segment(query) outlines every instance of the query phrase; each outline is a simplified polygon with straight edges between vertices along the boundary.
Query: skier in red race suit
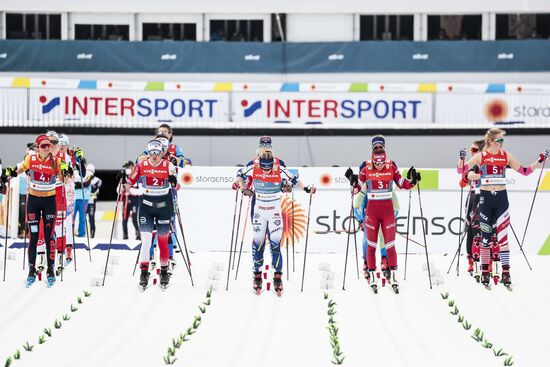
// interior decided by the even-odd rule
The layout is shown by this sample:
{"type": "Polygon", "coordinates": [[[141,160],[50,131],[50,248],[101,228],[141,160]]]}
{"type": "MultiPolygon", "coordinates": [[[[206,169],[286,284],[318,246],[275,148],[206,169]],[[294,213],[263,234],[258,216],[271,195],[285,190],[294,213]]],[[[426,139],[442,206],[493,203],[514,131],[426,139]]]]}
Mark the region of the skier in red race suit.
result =
{"type": "Polygon", "coordinates": [[[170,222],[174,212],[173,196],[169,189],[177,185],[176,169],[172,163],[167,160],[161,158],[163,150],[161,142],[152,139],[148,144],[147,148],[149,155],[147,159],[137,164],[127,182],[127,189],[140,180],[143,191],[142,199],[139,210],[139,216],[142,245],[140,256],[140,266],[141,270],[140,285],[143,289],[147,288],[149,277],[150,248],[152,243],[152,233],[153,227],[156,223],[158,243],[160,254],[161,271],[160,276],[160,286],[165,289],[168,285],[170,276],[168,272],[169,258],[168,239],[170,232],[170,222]]]}
{"type": "Polygon", "coordinates": [[[506,188],[506,168],[510,167],[526,177],[536,170],[550,155],[549,148],[540,154],[538,159],[525,168],[513,155],[503,149],[505,131],[497,128],[490,128],[485,135],[485,149],[481,152],[474,155],[465,165],[463,170],[465,180],[481,180],[479,208],[480,214],[480,224],[482,239],[480,255],[482,268],[481,283],[489,288],[490,280],[490,257],[493,227],[496,231],[498,244],[500,249],[500,259],[502,263],[502,275],[501,282],[507,287],[511,287],[510,264],[510,253],[508,241],[508,228],[510,224],[509,203],[506,188]],[[480,168],[478,174],[475,170],[476,166],[480,168]]]}
{"type": "Polygon", "coordinates": [[[384,273],[386,279],[397,292],[398,285],[395,274],[397,267],[397,255],[395,247],[396,227],[394,209],[392,201],[392,190],[394,182],[401,189],[411,190],[421,178],[419,173],[412,166],[406,175],[409,180],[403,178],[395,162],[387,159],[385,149],[385,140],[383,136],[377,134],[372,140],[373,150],[371,160],[367,160],[358,177],[355,175],[351,176],[351,183],[357,194],[364,185],[368,201],[365,211],[365,220],[364,224],[367,237],[367,262],[368,272],[367,279],[375,291],[377,287],[375,274],[376,268],[376,256],[379,228],[381,228],[386,247],[389,267],[384,273]]]}

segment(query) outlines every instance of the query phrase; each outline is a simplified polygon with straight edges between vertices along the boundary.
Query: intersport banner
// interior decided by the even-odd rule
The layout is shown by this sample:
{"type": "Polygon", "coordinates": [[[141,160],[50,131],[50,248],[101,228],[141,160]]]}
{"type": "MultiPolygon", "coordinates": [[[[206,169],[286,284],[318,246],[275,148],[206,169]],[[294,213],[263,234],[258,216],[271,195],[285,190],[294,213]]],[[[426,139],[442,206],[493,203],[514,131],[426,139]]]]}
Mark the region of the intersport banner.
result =
{"type": "Polygon", "coordinates": [[[447,124],[475,124],[484,123],[489,127],[494,124],[511,125],[525,125],[525,127],[545,127],[550,126],[550,100],[547,94],[531,94],[527,93],[505,94],[469,94],[439,93],[437,97],[435,118],[438,123],[447,124]]]}
{"type": "Polygon", "coordinates": [[[410,125],[432,123],[432,93],[323,93],[319,92],[311,93],[270,93],[234,92],[232,98],[232,109],[234,121],[291,124],[299,125],[310,124],[334,124],[343,127],[349,124],[382,122],[393,123],[405,123],[410,125]]]}
{"type": "MultiPolygon", "coordinates": [[[[252,233],[250,222],[249,198],[244,197],[242,201],[235,202],[235,191],[231,190],[238,167],[190,167],[180,170],[181,189],[177,195],[187,242],[192,250],[228,251],[230,244],[234,211],[241,208],[241,229],[237,237],[238,247],[242,241],[244,251],[251,251],[252,233]]],[[[452,169],[426,169],[422,171],[421,198],[425,220],[420,216],[418,192],[414,189],[411,196],[410,238],[423,245],[422,224],[426,227],[428,248],[432,253],[454,253],[458,245],[458,234],[464,225],[460,218],[460,189],[458,185],[459,175],[452,169]]],[[[291,168],[305,184],[315,184],[319,191],[312,197],[310,219],[308,252],[345,252],[347,237],[346,230],[355,223],[350,216],[350,195],[349,186],[344,175],[345,168],[291,168]]],[[[288,194],[282,196],[281,202],[284,224],[283,247],[292,243],[292,218],[294,218],[295,250],[302,253],[305,243],[309,199],[309,195],[300,190],[295,190],[294,195],[288,194]]],[[[550,234],[546,213],[546,204],[550,199],[550,170],[546,170],[542,179],[523,248],[528,254],[537,254],[550,234]]],[[[512,227],[521,241],[538,177],[538,171],[527,178],[510,172],[508,176],[510,180],[525,181],[520,185],[510,184],[509,196],[512,227]]],[[[400,207],[396,224],[398,233],[396,243],[398,252],[405,252],[405,236],[407,228],[408,191],[396,189],[400,207]]],[[[424,248],[413,242],[409,242],[409,252],[422,253],[424,248]]],[[[517,252],[519,248],[511,231],[509,236],[512,252],[517,252]]],[[[358,247],[362,243],[363,235],[360,231],[357,235],[358,247]]],[[[519,257],[513,257],[512,262],[520,262],[519,257]]]]}
{"type": "Polygon", "coordinates": [[[117,127],[133,127],[148,126],[152,123],[155,127],[159,122],[186,123],[180,127],[191,126],[195,123],[214,122],[226,121],[229,104],[229,99],[227,93],[150,91],[137,91],[73,90],[65,90],[31,89],[29,100],[29,120],[34,121],[42,121],[52,125],[69,123],[73,125],[85,126],[93,123],[94,126],[117,127]]]}

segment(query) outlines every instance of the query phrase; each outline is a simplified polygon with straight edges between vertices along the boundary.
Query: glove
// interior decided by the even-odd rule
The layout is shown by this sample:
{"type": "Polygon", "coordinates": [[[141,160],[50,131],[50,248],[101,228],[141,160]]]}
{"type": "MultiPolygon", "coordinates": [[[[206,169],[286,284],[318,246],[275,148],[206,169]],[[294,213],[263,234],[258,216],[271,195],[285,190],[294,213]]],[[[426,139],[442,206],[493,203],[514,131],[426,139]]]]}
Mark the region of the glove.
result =
{"type": "Polygon", "coordinates": [[[304,191],[309,194],[314,194],[316,193],[316,189],[314,185],[311,185],[304,187],[304,191]]]}
{"type": "Polygon", "coordinates": [[[82,149],[80,148],[76,148],[75,153],[75,157],[76,157],[80,160],[82,160],[84,157],[84,153],[82,149]]]}
{"type": "Polygon", "coordinates": [[[417,173],[415,168],[413,167],[415,166],[410,166],[412,167],[408,170],[406,178],[409,180],[411,180],[416,176],[416,172],[417,173]]]}
{"type": "Polygon", "coordinates": [[[411,183],[412,185],[416,185],[417,183],[421,181],[421,177],[420,173],[415,171],[415,175],[412,180],[411,183]]]}
{"type": "Polygon", "coordinates": [[[550,149],[546,148],[544,152],[539,155],[539,159],[538,162],[541,163],[545,160],[550,156],[550,149]]]}
{"type": "Polygon", "coordinates": [[[345,172],[345,176],[350,182],[353,175],[353,171],[349,166],[348,168],[345,172]]]}
{"type": "Polygon", "coordinates": [[[250,197],[253,196],[253,191],[249,189],[244,189],[243,191],[242,189],[242,193],[245,197],[246,196],[250,197]]]}
{"type": "Polygon", "coordinates": [[[231,185],[232,190],[238,190],[240,188],[240,184],[236,181],[234,183],[233,181],[232,187],[231,185]]]}
{"type": "Polygon", "coordinates": [[[292,192],[293,188],[293,184],[286,180],[283,180],[281,188],[281,191],[285,193],[289,193],[292,192]]]}
{"type": "Polygon", "coordinates": [[[177,181],[177,177],[172,175],[168,177],[168,180],[170,184],[172,187],[176,187],[178,183],[177,181]]]}
{"type": "Polygon", "coordinates": [[[13,166],[9,166],[5,169],[4,174],[5,176],[10,177],[17,177],[17,173],[15,168],[13,166]]]}
{"type": "Polygon", "coordinates": [[[172,157],[171,156],[170,161],[173,165],[177,167],[178,165],[178,161],[176,157],[172,157]]]}
{"type": "Polygon", "coordinates": [[[464,160],[466,156],[466,150],[465,148],[461,148],[459,152],[459,158],[462,160],[464,160]]]}
{"type": "Polygon", "coordinates": [[[353,174],[350,180],[350,184],[352,187],[356,187],[358,184],[358,175],[353,174]]]}

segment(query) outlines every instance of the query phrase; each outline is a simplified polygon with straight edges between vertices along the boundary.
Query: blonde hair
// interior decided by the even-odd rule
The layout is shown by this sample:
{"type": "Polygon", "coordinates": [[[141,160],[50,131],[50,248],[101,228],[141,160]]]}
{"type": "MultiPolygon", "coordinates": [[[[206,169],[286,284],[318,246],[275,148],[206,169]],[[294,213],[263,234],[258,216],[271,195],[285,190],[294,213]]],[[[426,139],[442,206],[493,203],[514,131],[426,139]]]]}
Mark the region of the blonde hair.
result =
{"type": "Polygon", "coordinates": [[[503,130],[498,128],[492,128],[488,129],[485,135],[485,142],[486,148],[488,148],[490,144],[490,142],[494,140],[498,135],[502,134],[503,136],[506,135],[506,131],[503,130]]]}

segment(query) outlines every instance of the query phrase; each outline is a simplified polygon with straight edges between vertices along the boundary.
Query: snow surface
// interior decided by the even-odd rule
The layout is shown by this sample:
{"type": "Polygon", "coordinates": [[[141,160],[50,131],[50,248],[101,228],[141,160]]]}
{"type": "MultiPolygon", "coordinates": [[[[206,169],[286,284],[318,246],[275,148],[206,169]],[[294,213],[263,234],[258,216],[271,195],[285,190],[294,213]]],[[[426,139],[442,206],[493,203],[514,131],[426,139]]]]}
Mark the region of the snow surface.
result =
{"type": "MultiPolygon", "coordinates": [[[[512,256],[513,293],[500,285],[489,292],[464,273],[465,257],[461,259],[461,275],[446,274],[451,258],[440,255],[431,256],[432,272],[441,274],[433,278],[435,287],[429,289],[427,272],[423,270],[424,255],[409,255],[407,281],[402,281],[404,266],[400,267],[401,294],[396,295],[387,287],[381,289],[378,295],[373,295],[362,276],[358,281],[354,256],[350,256],[347,272],[346,291],[342,290],[344,254],[308,254],[304,291],[300,292],[303,253],[296,253],[295,273],[290,265],[289,281],[285,281],[285,293],[279,298],[272,292],[265,291],[258,297],[251,292],[250,253],[244,253],[238,280],[231,276],[229,291],[225,292],[228,252],[207,252],[191,254],[195,287],[191,285],[181,257],[169,289],[163,292],[156,285],[141,293],[137,290],[138,276],[131,277],[136,254],[132,251],[113,251],[113,275],[107,277],[105,287],[91,287],[91,279],[100,277],[100,270],[105,261],[106,251],[92,250],[93,262],[89,261],[83,250],[78,250],[77,259],[78,272],[68,268],[63,280],[48,290],[43,282],[34,284],[29,290],[24,287],[26,272],[22,270],[22,250],[10,250],[13,260],[8,260],[6,282],[0,285],[0,363],[20,349],[21,359],[12,361],[12,366],[164,366],[163,357],[174,339],[191,326],[195,316],[200,314],[198,307],[206,298],[206,287],[212,285],[217,288],[197,330],[176,352],[176,366],[331,366],[332,350],[329,340],[326,292],[337,303],[335,319],[339,328],[340,343],[346,366],[503,366],[504,357],[498,357],[470,337],[475,328],[480,327],[489,341],[513,356],[516,366],[549,366],[546,354],[550,304],[548,288],[550,257],[530,256],[534,270],[530,272],[520,255],[512,256]],[[449,300],[454,300],[460,312],[474,326],[467,332],[450,312],[449,300]],[[334,277],[332,289],[321,290],[322,277],[332,276],[318,268],[329,266],[334,277]],[[40,346],[37,341],[44,328],[51,328],[53,335],[40,346]],[[35,347],[32,352],[23,351],[22,345],[27,341],[35,347]],[[63,322],[60,330],[53,327],[55,319],[63,322]],[[450,292],[448,301],[441,298],[442,292],[450,292]],[[84,289],[92,292],[91,297],[83,297],[84,289]],[[75,313],[70,311],[70,303],[79,308],[75,313]],[[61,321],[65,313],[71,317],[70,321],[61,321]],[[83,304],[76,303],[79,295],[83,304]]],[[[404,265],[404,255],[399,255],[400,264],[404,265]]]]}

